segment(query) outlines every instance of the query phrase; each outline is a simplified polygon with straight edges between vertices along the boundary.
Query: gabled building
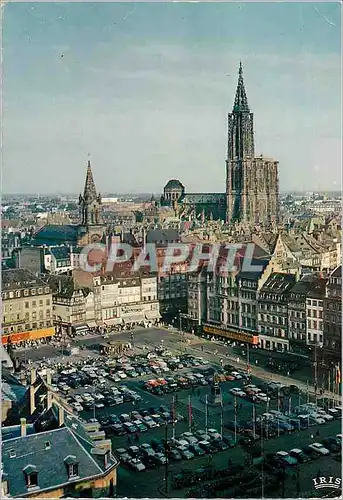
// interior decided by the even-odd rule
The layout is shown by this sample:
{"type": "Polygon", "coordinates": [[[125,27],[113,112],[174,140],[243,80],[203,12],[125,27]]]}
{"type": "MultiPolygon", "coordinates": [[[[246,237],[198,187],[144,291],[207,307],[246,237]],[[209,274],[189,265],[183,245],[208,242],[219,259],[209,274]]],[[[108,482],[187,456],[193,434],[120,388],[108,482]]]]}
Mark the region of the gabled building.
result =
{"type": "Polygon", "coordinates": [[[315,281],[307,294],[306,301],[306,321],[307,325],[306,334],[306,344],[309,346],[313,345],[321,347],[323,346],[324,326],[323,320],[324,310],[324,304],[327,280],[322,278],[315,281]]]}
{"type": "Polygon", "coordinates": [[[15,343],[31,340],[38,340],[51,337],[55,334],[55,330],[53,326],[52,307],[52,293],[49,285],[42,279],[25,269],[13,269],[2,271],[2,302],[3,306],[2,327],[2,343],[7,344],[10,338],[10,342],[15,343]]]}
{"type": "Polygon", "coordinates": [[[341,361],[342,337],[342,265],[339,265],[330,275],[328,278],[326,288],[326,295],[324,300],[323,315],[323,343],[322,356],[326,363],[337,363],[340,367],[341,361]]]}
{"type": "Polygon", "coordinates": [[[51,275],[48,280],[53,293],[53,319],[59,334],[64,331],[70,334],[77,333],[90,329],[88,323],[94,323],[94,315],[93,294],[90,289],[79,285],[73,276],[57,275],[51,275]],[[93,313],[91,318],[87,318],[86,313],[87,306],[86,305],[88,296],[90,298],[92,305],[91,309],[93,313]]]}
{"type": "Polygon", "coordinates": [[[285,351],[289,350],[288,329],[288,307],[289,293],[296,281],[296,277],[292,274],[272,273],[264,284],[260,290],[258,300],[258,319],[259,341],[261,347],[265,349],[285,351]]]}
{"type": "Polygon", "coordinates": [[[312,275],[306,275],[293,286],[289,292],[288,307],[288,336],[291,348],[295,350],[300,349],[307,343],[308,336],[307,331],[307,325],[311,324],[306,320],[310,310],[310,299],[308,299],[313,289],[317,287],[320,279],[317,275],[310,274],[312,275]]]}

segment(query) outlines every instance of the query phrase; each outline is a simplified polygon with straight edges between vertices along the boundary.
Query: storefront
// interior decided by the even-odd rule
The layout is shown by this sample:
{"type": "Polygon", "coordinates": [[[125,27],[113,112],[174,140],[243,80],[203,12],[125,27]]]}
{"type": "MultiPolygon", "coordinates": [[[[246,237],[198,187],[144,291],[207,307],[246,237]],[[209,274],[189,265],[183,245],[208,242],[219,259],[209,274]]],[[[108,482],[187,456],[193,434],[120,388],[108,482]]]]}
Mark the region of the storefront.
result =
{"type": "Polygon", "coordinates": [[[161,318],[161,316],[158,311],[147,311],[145,314],[145,318],[149,321],[153,323],[157,323],[161,318]]]}
{"type": "Polygon", "coordinates": [[[72,331],[77,335],[81,334],[85,334],[89,332],[89,328],[87,324],[81,323],[83,324],[77,324],[72,326],[72,331]]]}
{"type": "Polygon", "coordinates": [[[141,313],[133,314],[123,315],[123,320],[125,325],[129,325],[132,326],[138,324],[143,323],[145,319],[145,317],[142,312],[141,313]]]}
{"type": "Polygon", "coordinates": [[[216,327],[209,325],[204,325],[203,330],[204,333],[215,337],[219,337],[224,339],[246,343],[253,345],[259,345],[259,336],[257,335],[250,334],[246,332],[239,332],[241,331],[236,332],[216,327]]]}
{"type": "Polygon", "coordinates": [[[263,335],[259,335],[259,344],[260,348],[268,350],[284,351],[288,351],[289,349],[289,340],[284,338],[263,335]]]}
{"type": "Polygon", "coordinates": [[[123,319],[121,318],[112,318],[110,319],[104,320],[105,325],[109,328],[115,327],[119,327],[123,325],[123,319]]]}
{"type": "Polygon", "coordinates": [[[3,345],[7,345],[9,338],[11,343],[16,343],[26,341],[31,341],[38,340],[51,337],[55,335],[55,327],[49,328],[30,331],[20,332],[2,336],[2,341],[3,345]]]}

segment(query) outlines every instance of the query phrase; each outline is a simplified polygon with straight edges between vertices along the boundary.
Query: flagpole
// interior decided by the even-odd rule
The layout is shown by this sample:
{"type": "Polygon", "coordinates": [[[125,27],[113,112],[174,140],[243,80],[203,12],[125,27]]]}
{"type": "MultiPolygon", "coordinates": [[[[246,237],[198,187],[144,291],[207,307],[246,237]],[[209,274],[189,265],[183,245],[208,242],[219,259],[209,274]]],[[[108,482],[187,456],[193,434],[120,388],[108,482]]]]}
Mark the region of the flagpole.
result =
{"type": "Polygon", "coordinates": [[[256,416],[255,412],[256,414],[255,403],[255,395],[253,395],[253,409],[252,407],[253,413],[253,437],[255,440],[256,432],[256,416]]]}
{"type": "MultiPolygon", "coordinates": [[[[307,399],[307,403],[309,403],[309,384],[308,379],[306,383],[307,399]]],[[[310,425],[310,417],[308,412],[308,429],[310,425]]]]}
{"type": "Polygon", "coordinates": [[[207,435],[208,423],[208,397],[206,394],[205,399],[205,432],[207,435]]]}
{"type": "Polygon", "coordinates": [[[235,445],[237,442],[237,397],[235,393],[234,400],[234,429],[235,441],[235,445]]]}
{"type": "Polygon", "coordinates": [[[222,437],[223,435],[223,403],[221,400],[221,414],[220,429],[220,433],[222,437]]]}
{"type": "Polygon", "coordinates": [[[192,412],[191,399],[191,395],[189,395],[189,432],[191,432],[192,426],[192,412]]]}
{"type": "Polygon", "coordinates": [[[176,419],[175,410],[175,396],[173,396],[172,401],[172,419],[173,423],[172,428],[172,435],[173,441],[175,438],[175,417],[176,419]]]}
{"type": "MultiPolygon", "coordinates": [[[[269,438],[269,420],[267,417],[266,422],[267,426],[266,427],[266,435],[267,441],[269,438]]],[[[268,400],[267,398],[266,408],[266,412],[269,413],[269,398],[268,400]]],[[[263,431],[263,418],[261,418],[262,428],[263,431]]],[[[268,396],[266,397],[268,398],[268,396]]]]}
{"type": "MultiPolygon", "coordinates": [[[[277,390],[277,403],[278,413],[280,410],[280,403],[279,388],[277,390]]],[[[279,417],[277,421],[278,425],[277,429],[278,433],[278,438],[280,435],[280,429],[279,425],[280,421],[279,417]]]]}

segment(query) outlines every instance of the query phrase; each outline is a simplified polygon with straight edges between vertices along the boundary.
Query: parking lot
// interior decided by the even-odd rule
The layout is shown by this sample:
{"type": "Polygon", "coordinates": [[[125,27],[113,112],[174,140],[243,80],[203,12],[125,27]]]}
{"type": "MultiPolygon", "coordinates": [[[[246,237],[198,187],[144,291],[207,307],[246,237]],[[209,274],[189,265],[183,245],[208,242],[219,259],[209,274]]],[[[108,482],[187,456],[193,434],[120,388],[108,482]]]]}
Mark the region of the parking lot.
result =
{"type": "MultiPolygon", "coordinates": [[[[192,493],[195,471],[203,466],[217,472],[207,473],[209,486],[214,479],[210,474],[226,474],[229,467],[241,466],[256,473],[258,464],[254,464],[262,450],[264,455],[273,454],[267,459],[279,463],[273,456],[280,451],[288,452],[294,448],[305,448],[328,437],[335,437],[342,431],[339,415],[328,415],[328,406],[311,410],[312,416],[300,419],[296,413],[298,407],[312,401],[308,394],[300,393],[296,387],[266,384],[254,378],[248,380],[245,371],[238,372],[229,366],[214,369],[206,358],[183,355],[170,351],[153,352],[148,349],[110,360],[107,356],[93,361],[79,360],[75,367],[70,364],[52,378],[56,388],[85,421],[96,419],[99,424],[99,439],[111,439],[113,450],[122,458],[118,473],[118,496],[165,496],[166,472],[168,496],[181,497],[192,493]],[[223,404],[218,406],[207,403],[213,383],[214,373],[221,389],[223,404]],[[192,479],[180,480],[180,476],[193,474],[192,479]],[[322,412],[322,420],[317,412],[322,412]]],[[[298,481],[293,474],[300,478],[301,489],[315,497],[312,487],[312,475],[316,476],[319,469],[325,474],[334,474],[340,477],[340,464],[333,441],[328,456],[323,457],[311,449],[306,450],[310,461],[296,465],[296,474],[289,467],[282,481],[274,483],[279,495],[295,497],[299,489],[298,481]]],[[[204,483],[196,478],[197,488],[202,488],[204,483]]],[[[238,473],[237,484],[246,481],[238,473]]],[[[268,477],[269,486],[274,482],[268,477]]],[[[275,496],[275,490],[269,496],[275,496]]]]}

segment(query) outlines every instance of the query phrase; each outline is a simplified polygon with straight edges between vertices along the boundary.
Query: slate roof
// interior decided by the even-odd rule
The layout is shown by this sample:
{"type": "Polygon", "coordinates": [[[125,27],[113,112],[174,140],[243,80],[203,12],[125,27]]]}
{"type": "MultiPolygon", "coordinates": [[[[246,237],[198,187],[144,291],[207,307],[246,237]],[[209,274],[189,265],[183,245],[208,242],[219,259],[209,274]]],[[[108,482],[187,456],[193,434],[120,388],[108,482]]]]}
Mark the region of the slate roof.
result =
{"type": "Polygon", "coordinates": [[[269,260],[256,259],[252,259],[250,263],[250,265],[254,267],[256,266],[260,266],[262,270],[258,271],[254,270],[250,271],[243,271],[239,272],[238,276],[238,279],[251,279],[255,280],[260,278],[262,275],[269,262],[269,260]]]}
{"type": "Polygon", "coordinates": [[[15,290],[20,289],[26,287],[40,286],[44,286],[45,282],[40,278],[36,276],[28,270],[23,268],[18,269],[10,269],[2,271],[2,291],[15,290]]]}
{"type": "Polygon", "coordinates": [[[68,298],[72,298],[74,291],[82,290],[85,296],[88,294],[88,288],[83,287],[77,283],[73,276],[59,275],[49,275],[48,281],[54,295],[59,297],[68,298]]]}
{"type": "Polygon", "coordinates": [[[294,284],[296,279],[294,275],[290,274],[278,273],[272,273],[261,289],[261,292],[269,292],[273,294],[282,294],[287,292],[291,289],[294,284]]]}
{"type": "Polygon", "coordinates": [[[176,179],[172,179],[168,181],[164,188],[165,189],[184,189],[184,187],[182,183],[178,180],[176,179]]]}
{"type": "Polygon", "coordinates": [[[50,252],[54,257],[57,261],[62,260],[69,260],[70,258],[70,248],[65,246],[61,246],[59,247],[54,247],[50,248],[50,252]]]}
{"type": "Polygon", "coordinates": [[[313,288],[315,283],[318,278],[316,275],[310,274],[312,275],[306,275],[300,280],[290,289],[290,293],[292,294],[303,295],[307,295],[309,291],[313,288]]]}
{"type": "Polygon", "coordinates": [[[64,461],[69,455],[73,455],[78,463],[80,481],[103,473],[103,469],[81,444],[72,431],[67,426],[55,430],[2,441],[2,455],[3,471],[6,475],[9,486],[9,492],[12,497],[32,495],[33,491],[26,486],[24,470],[29,465],[36,467],[38,475],[38,488],[34,489],[37,494],[48,490],[55,489],[70,482],[68,475],[68,469],[64,461]]]}
{"type": "Polygon", "coordinates": [[[37,231],[33,238],[34,242],[40,245],[45,244],[50,245],[56,242],[66,242],[76,244],[77,242],[80,230],[80,226],[76,225],[59,225],[47,224],[37,231]]]}
{"type": "Polygon", "coordinates": [[[172,242],[176,242],[180,241],[180,235],[178,231],[174,229],[164,229],[162,230],[159,229],[155,230],[149,230],[146,235],[146,242],[149,243],[158,243],[162,242],[165,243],[172,242]]]}
{"type": "Polygon", "coordinates": [[[226,195],[222,193],[187,193],[182,197],[181,201],[182,203],[191,204],[212,204],[220,202],[225,202],[226,200],[226,195]]]}

